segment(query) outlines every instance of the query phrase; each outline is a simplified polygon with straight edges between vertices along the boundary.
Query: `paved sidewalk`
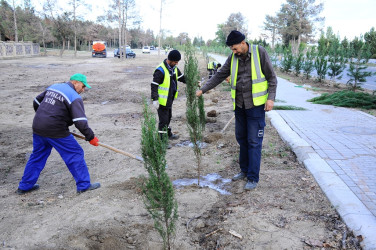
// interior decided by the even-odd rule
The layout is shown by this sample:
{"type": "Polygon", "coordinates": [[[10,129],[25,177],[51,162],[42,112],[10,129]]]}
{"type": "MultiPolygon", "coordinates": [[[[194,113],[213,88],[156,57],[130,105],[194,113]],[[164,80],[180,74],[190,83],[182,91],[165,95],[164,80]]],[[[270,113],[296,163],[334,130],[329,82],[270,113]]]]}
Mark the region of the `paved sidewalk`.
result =
{"type": "Polygon", "coordinates": [[[364,249],[376,249],[376,118],[365,113],[351,109],[310,103],[305,100],[318,96],[311,91],[298,86],[278,77],[277,99],[275,105],[291,105],[308,109],[303,111],[291,110],[280,110],[267,113],[271,120],[272,124],[278,131],[281,137],[291,146],[298,158],[311,172],[320,186],[349,228],[356,234],[364,237],[363,245],[364,249]]]}
{"type": "MultiPolygon", "coordinates": [[[[298,158],[313,175],[319,185],[348,227],[357,235],[362,235],[365,240],[361,243],[363,248],[376,250],[376,118],[365,113],[351,109],[310,103],[305,101],[319,95],[306,88],[298,86],[278,77],[277,98],[275,105],[289,105],[306,108],[304,111],[292,110],[288,111],[276,110],[266,113],[271,119],[272,125],[276,128],[280,136],[294,151],[298,158]]],[[[210,54],[216,60],[223,64],[227,57],[210,54]]]]}

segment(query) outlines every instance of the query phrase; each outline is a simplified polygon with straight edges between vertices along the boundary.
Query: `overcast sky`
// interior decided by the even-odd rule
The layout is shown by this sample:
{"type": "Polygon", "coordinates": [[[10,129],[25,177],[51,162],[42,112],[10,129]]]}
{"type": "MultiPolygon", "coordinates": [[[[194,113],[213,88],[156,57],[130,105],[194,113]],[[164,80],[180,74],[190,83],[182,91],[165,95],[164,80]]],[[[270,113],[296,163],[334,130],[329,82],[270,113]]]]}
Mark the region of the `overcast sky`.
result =
{"type": "MultiPolygon", "coordinates": [[[[190,37],[201,36],[206,40],[215,38],[215,33],[217,30],[217,24],[225,23],[230,14],[240,12],[247,20],[247,24],[251,40],[258,37],[262,31],[262,27],[266,14],[273,15],[280,10],[281,4],[287,2],[282,0],[263,0],[259,1],[251,0],[236,0],[232,1],[226,0],[165,0],[165,6],[163,9],[162,28],[169,31],[175,36],[182,32],[187,32],[190,37]]],[[[324,3],[324,10],[321,15],[325,17],[324,28],[326,32],[326,27],[331,26],[335,34],[339,34],[342,40],[345,36],[350,39],[369,31],[372,27],[376,27],[376,0],[325,0],[324,3]]],[[[140,14],[144,21],[142,27],[145,29],[149,28],[153,30],[156,35],[159,31],[159,18],[160,0],[136,0],[140,14]]]]}
{"type": "MultiPolygon", "coordinates": [[[[162,23],[162,29],[167,30],[169,35],[177,36],[180,33],[187,32],[191,38],[195,37],[202,36],[205,41],[215,38],[215,34],[218,25],[226,22],[230,14],[240,12],[246,18],[250,39],[258,38],[262,30],[262,26],[265,19],[265,15],[273,15],[280,10],[281,4],[287,2],[284,0],[262,0],[260,1],[252,0],[164,0],[162,23]]],[[[372,27],[376,27],[376,0],[317,0],[316,2],[324,1],[324,10],[320,16],[326,17],[323,28],[326,32],[326,27],[331,26],[335,34],[339,34],[342,40],[345,36],[351,40],[355,37],[369,31],[372,27]]],[[[140,15],[143,21],[141,26],[144,30],[149,29],[153,30],[155,35],[159,34],[160,20],[160,0],[135,0],[140,15]]],[[[109,1],[97,0],[87,0],[92,6],[92,11],[87,11],[86,17],[95,21],[97,15],[103,14],[103,10],[108,9],[109,1]]],[[[32,0],[35,6],[39,4],[41,0],[32,0]]],[[[59,3],[63,4],[67,2],[66,0],[58,0],[59,3]]]]}

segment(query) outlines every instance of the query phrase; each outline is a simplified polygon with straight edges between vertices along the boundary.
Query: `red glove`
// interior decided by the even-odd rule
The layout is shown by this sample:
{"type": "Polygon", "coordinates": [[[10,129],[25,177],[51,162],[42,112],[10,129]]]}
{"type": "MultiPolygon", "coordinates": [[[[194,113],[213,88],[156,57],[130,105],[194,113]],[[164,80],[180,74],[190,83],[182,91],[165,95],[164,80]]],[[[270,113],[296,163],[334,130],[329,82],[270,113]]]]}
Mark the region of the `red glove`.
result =
{"type": "Polygon", "coordinates": [[[99,141],[97,137],[94,137],[91,141],[90,139],[90,144],[94,146],[98,146],[99,144],[98,143],[99,141]]]}

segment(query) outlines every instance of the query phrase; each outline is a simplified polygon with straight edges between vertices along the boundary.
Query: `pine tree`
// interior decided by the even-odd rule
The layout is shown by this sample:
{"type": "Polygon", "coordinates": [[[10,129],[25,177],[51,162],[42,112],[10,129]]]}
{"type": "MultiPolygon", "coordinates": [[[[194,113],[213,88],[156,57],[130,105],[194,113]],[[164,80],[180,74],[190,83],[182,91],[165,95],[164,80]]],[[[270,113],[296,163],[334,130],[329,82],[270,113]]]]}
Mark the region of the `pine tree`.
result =
{"type": "Polygon", "coordinates": [[[328,74],[332,79],[336,78],[337,79],[341,79],[342,77],[341,73],[342,73],[345,68],[346,64],[345,63],[345,53],[342,47],[338,38],[334,38],[331,42],[329,49],[329,67],[328,65],[329,70],[328,74]]]}
{"type": "Polygon", "coordinates": [[[201,158],[201,148],[203,135],[202,135],[205,128],[205,121],[204,100],[202,95],[197,98],[196,96],[196,92],[198,89],[198,82],[200,77],[198,69],[198,64],[197,59],[195,55],[194,49],[190,43],[187,43],[185,49],[185,64],[184,71],[186,83],[186,93],[187,99],[186,103],[187,109],[186,107],[187,126],[191,141],[193,145],[193,149],[196,159],[197,163],[198,177],[198,185],[200,184],[201,158]]]}
{"type": "Polygon", "coordinates": [[[291,71],[293,63],[293,57],[291,45],[288,46],[288,47],[284,49],[283,54],[283,58],[281,62],[281,70],[284,72],[289,73],[291,71]]]}
{"type": "Polygon", "coordinates": [[[324,80],[327,73],[328,67],[328,61],[326,57],[327,53],[327,47],[326,40],[323,34],[322,34],[318,42],[319,44],[317,52],[317,54],[314,65],[317,72],[318,78],[318,82],[322,82],[324,80]]]}
{"type": "Polygon", "coordinates": [[[363,43],[362,36],[359,40],[356,36],[355,39],[351,42],[350,47],[351,55],[349,71],[347,74],[351,79],[346,83],[350,86],[351,90],[355,92],[357,88],[359,88],[363,82],[366,82],[366,78],[372,75],[372,72],[364,71],[368,68],[366,65],[371,55],[369,46],[367,43],[363,43]]]}
{"type": "MultiPolygon", "coordinates": [[[[304,63],[304,57],[303,52],[304,48],[305,47],[301,46],[299,48],[298,54],[294,57],[293,62],[293,66],[294,72],[296,76],[299,76],[303,67],[304,63]]],[[[301,44],[302,46],[302,43],[301,44]]]]}
{"type": "Polygon", "coordinates": [[[165,170],[166,162],[166,149],[167,137],[160,137],[157,129],[155,115],[150,110],[145,100],[143,113],[144,119],[142,126],[142,135],[141,144],[142,154],[144,161],[144,165],[148,173],[149,177],[147,180],[145,177],[142,191],[144,195],[144,203],[147,210],[154,220],[154,226],[163,239],[164,249],[171,249],[172,240],[175,230],[175,223],[178,217],[177,212],[178,208],[176,199],[174,197],[174,192],[173,185],[168,175],[165,170]]]}
{"type": "Polygon", "coordinates": [[[307,49],[306,55],[304,59],[303,67],[303,71],[304,75],[307,80],[309,79],[314,68],[314,61],[313,61],[315,57],[315,47],[311,47],[308,51],[307,49]]]}

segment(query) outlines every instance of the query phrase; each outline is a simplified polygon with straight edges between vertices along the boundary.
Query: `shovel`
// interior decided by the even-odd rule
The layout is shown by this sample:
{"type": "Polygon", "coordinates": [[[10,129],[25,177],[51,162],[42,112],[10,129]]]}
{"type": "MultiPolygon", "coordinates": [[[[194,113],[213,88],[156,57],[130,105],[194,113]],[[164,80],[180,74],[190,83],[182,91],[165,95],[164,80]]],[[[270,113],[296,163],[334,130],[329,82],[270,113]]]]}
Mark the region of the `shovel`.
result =
{"type": "MultiPolygon", "coordinates": [[[[98,145],[106,148],[116,152],[127,156],[134,159],[138,160],[142,162],[144,162],[143,158],[139,156],[136,156],[127,152],[117,149],[111,146],[107,145],[103,143],[98,142],[98,145]]],[[[85,137],[77,134],[73,132],[71,132],[71,134],[78,138],[85,140],[85,137]]]]}

